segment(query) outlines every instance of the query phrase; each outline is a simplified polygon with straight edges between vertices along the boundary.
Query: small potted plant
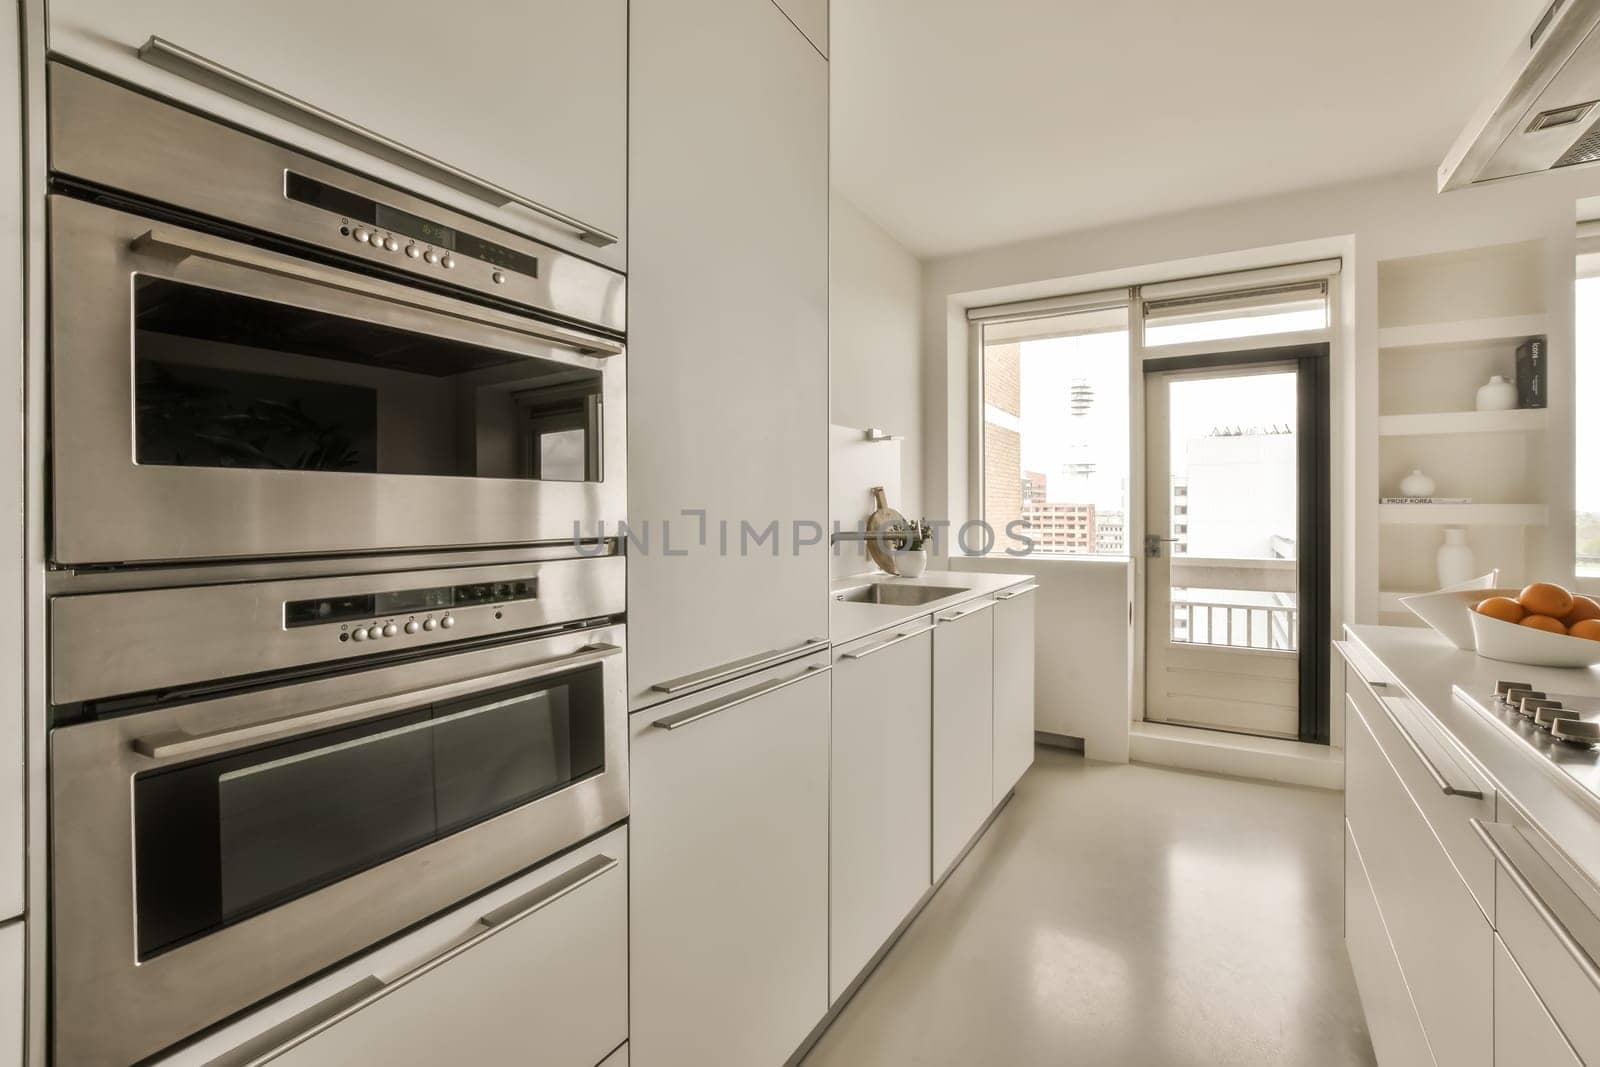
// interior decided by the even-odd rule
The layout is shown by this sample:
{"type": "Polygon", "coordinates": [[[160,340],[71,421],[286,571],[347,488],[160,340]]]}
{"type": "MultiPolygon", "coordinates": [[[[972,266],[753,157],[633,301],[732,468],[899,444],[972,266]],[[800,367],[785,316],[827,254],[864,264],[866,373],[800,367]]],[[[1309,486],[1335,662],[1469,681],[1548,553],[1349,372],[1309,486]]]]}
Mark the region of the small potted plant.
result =
{"type": "Polygon", "coordinates": [[[914,578],[922,575],[926,569],[928,561],[927,547],[932,534],[931,527],[924,521],[919,520],[906,525],[903,542],[893,553],[896,574],[902,577],[914,578]]]}

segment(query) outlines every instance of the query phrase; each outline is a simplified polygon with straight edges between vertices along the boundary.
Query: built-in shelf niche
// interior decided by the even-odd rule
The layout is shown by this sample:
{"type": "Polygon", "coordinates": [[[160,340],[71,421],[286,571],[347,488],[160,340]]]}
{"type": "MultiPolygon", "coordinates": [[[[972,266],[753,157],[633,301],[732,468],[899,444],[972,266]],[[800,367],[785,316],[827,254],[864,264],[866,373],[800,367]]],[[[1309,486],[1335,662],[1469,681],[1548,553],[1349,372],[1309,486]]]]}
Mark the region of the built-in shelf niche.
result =
{"type": "Polygon", "coordinates": [[[1541,242],[1532,241],[1381,261],[1378,265],[1378,495],[1400,496],[1399,481],[1413,469],[1422,468],[1436,483],[1435,496],[1471,498],[1472,504],[1379,504],[1378,610],[1383,623],[1417,622],[1398,601],[1401,596],[1438,588],[1434,558],[1446,526],[1465,527],[1481,573],[1498,566],[1503,585],[1521,585],[1529,576],[1531,532],[1549,521],[1544,497],[1547,412],[1542,409],[1476,412],[1476,390],[1496,373],[1514,381],[1516,349],[1530,337],[1549,335],[1541,242]]]}

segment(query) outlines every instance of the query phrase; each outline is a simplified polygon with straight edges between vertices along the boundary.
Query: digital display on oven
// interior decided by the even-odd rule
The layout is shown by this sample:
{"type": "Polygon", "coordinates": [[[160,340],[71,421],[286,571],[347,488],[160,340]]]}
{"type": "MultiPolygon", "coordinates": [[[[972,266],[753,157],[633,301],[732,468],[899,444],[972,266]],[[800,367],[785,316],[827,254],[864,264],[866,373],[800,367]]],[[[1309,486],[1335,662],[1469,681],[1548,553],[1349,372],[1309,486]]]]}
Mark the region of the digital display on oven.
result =
{"type": "Polygon", "coordinates": [[[497,582],[489,582],[359,594],[284,602],[284,622],[286,629],[369,619],[393,615],[423,613],[446,609],[537,599],[537,578],[528,578],[497,582]]]}

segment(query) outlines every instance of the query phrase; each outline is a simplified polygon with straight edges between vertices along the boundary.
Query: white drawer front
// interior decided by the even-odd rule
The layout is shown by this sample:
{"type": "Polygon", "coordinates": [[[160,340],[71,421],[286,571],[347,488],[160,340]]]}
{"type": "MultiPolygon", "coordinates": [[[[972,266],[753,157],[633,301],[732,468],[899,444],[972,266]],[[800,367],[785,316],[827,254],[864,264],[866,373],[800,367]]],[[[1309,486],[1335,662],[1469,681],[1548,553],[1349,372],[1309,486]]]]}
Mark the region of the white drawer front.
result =
{"type": "Polygon", "coordinates": [[[1494,864],[1471,827],[1471,818],[1487,821],[1495,817],[1495,790],[1464,764],[1427,720],[1428,713],[1389,685],[1371,688],[1354,669],[1347,669],[1347,690],[1396,772],[1486,917],[1493,912],[1494,864]]]}
{"type": "Polygon", "coordinates": [[[1543,1067],[1582,1067],[1582,1063],[1502,942],[1497,936],[1495,943],[1495,1062],[1498,1067],[1516,1067],[1527,1064],[1537,1064],[1543,1067]]]}
{"type": "Polygon", "coordinates": [[[1435,1059],[1452,1067],[1488,1066],[1492,1061],[1492,929],[1360,714],[1349,716],[1346,797],[1347,819],[1435,1059]]]}
{"type": "Polygon", "coordinates": [[[24,1037],[25,925],[20,919],[0,927],[0,1067],[21,1067],[24,1061],[23,1048],[24,1037]]]}
{"type": "Polygon", "coordinates": [[[433,964],[397,978],[327,1026],[268,1060],[275,1067],[342,1067],[368,1063],[396,1067],[433,1067],[448,1063],[469,1063],[477,1067],[524,1067],[533,1048],[542,1067],[594,1067],[626,1038],[627,886],[625,831],[615,831],[576,864],[538,880],[523,894],[482,915],[466,935],[476,939],[433,964]]]}
{"type": "Polygon", "coordinates": [[[1347,824],[1345,830],[1345,870],[1346,944],[1372,1043],[1379,1062],[1389,1067],[1433,1067],[1434,1061],[1366,874],[1358,849],[1347,824]]]}
{"type": "MultiPolygon", "coordinates": [[[[1495,924],[1501,941],[1562,1034],[1585,1063],[1600,1064],[1600,969],[1587,946],[1600,945],[1600,922],[1565,885],[1555,871],[1512,826],[1502,824],[1485,826],[1485,844],[1502,857],[1497,870],[1495,924]]],[[[1543,1063],[1548,1061],[1523,1058],[1519,1063],[1543,1063]]]]}

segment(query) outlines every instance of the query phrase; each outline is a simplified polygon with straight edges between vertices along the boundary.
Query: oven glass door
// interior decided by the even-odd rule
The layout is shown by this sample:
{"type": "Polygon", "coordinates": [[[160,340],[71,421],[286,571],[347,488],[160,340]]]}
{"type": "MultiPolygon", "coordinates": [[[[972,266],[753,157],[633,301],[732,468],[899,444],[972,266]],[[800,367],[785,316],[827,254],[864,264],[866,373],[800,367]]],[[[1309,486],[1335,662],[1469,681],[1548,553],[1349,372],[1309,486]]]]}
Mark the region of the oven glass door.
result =
{"type": "Polygon", "coordinates": [[[605,730],[602,667],[598,664],[520,684],[413,708],[345,727],[137,776],[133,785],[137,944],[141,960],[347,877],[604,771],[605,730]]]}

